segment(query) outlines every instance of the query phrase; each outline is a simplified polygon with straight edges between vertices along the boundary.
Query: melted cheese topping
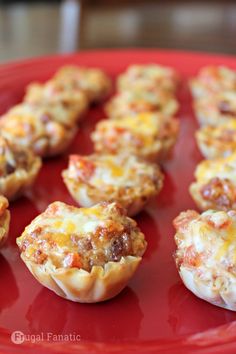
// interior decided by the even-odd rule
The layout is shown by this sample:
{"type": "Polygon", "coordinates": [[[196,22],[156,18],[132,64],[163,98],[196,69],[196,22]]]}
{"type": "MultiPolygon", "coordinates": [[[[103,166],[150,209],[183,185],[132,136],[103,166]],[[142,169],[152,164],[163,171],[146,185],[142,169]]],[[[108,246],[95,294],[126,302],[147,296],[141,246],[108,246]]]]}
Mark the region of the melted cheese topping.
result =
{"type": "Polygon", "coordinates": [[[1,123],[1,127],[6,134],[12,135],[23,139],[28,137],[32,135],[40,136],[45,134],[45,129],[43,124],[39,120],[37,115],[37,111],[33,110],[29,105],[25,104],[20,104],[11,109],[7,114],[3,116],[1,123]]]}
{"type": "Polygon", "coordinates": [[[199,100],[196,100],[195,105],[195,107],[200,116],[201,115],[213,120],[213,118],[218,120],[218,122],[222,123],[219,121],[220,117],[224,117],[226,121],[233,118],[236,111],[236,92],[232,91],[225,91],[212,95],[207,95],[199,100]],[[221,110],[221,105],[226,106],[226,112],[222,111],[221,110]]]}
{"type": "Polygon", "coordinates": [[[75,110],[79,113],[86,108],[88,103],[86,95],[78,88],[68,89],[67,85],[62,82],[52,81],[54,80],[49,80],[44,84],[40,84],[36,83],[28,85],[26,94],[23,101],[34,105],[38,105],[38,107],[47,111],[53,119],[66,122],[66,116],[69,121],[69,119],[72,111],[75,110]],[[65,118],[56,116],[61,116],[65,115],[65,118]]]}
{"type": "Polygon", "coordinates": [[[213,87],[214,88],[226,88],[230,89],[231,87],[235,88],[236,80],[236,71],[233,70],[224,66],[209,66],[202,68],[199,73],[197,78],[201,83],[206,84],[213,87]]]}
{"type": "Polygon", "coordinates": [[[236,211],[227,211],[229,212],[208,210],[192,220],[188,223],[183,231],[177,231],[176,237],[182,239],[178,249],[179,255],[183,251],[190,247],[200,256],[202,260],[199,264],[199,267],[210,268],[219,274],[220,271],[235,264],[236,256],[236,211]]]}
{"type": "Polygon", "coordinates": [[[146,65],[133,65],[129,67],[125,73],[127,75],[132,77],[133,76],[135,77],[140,75],[150,77],[150,79],[157,77],[157,78],[162,77],[166,77],[170,76],[174,73],[174,69],[164,66],[153,64],[150,64],[146,65]]]}
{"type": "Polygon", "coordinates": [[[228,104],[230,109],[234,112],[236,111],[236,92],[230,91],[225,91],[227,92],[222,92],[218,95],[214,96],[214,102],[217,106],[218,110],[219,108],[219,103],[224,102],[228,104]]]}
{"type": "Polygon", "coordinates": [[[67,205],[61,202],[54,202],[48,206],[45,212],[32,221],[30,225],[26,227],[22,236],[17,239],[17,243],[26,258],[37,264],[42,264],[49,261],[49,264],[53,264],[56,268],[65,267],[75,267],[84,269],[90,271],[93,265],[98,265],[102,266],[109,261],[119,261],[121,257],[129,255],[140,256],[144,253],[146,246],[144,236],[139,230],[135,221],[125,216],[125,210],[116,203],[101,203],[89,208],[78,208],[67,205]]]}
{"type": "Polygon", "coordinates": [[[132,118],[134,117],[125,117],[121,120],[114,121],[114,125],[119,128],[129,129],[136,133],[143,135],[151,135],[155,134],[158,130],[158,124],[160,127],[160,124],[155,118],[153,114],[149,113],[141,113],[135,117],[135,119],[132,118]]]}
{"type": "MultiPolygon", "coordinates": [[[[86,167],[86,161],[92,162],[94,166],[94,169],[92,174],[87,181],[90,185],[99,186],[103,186],[104,185],[109,186],[134,187],[135,185],[138,189],[144,178],[146,182],[153,183],[153,179],[157,178],[158,173],[161,179],[160,171],[157,166],[149,163],[139,161],[135,156],[117,155],[109,155],[103,154],[101,155],[93,155],[86,157],[81,156],[81,159],[84,159],[86,167]]],[[[78,168],[72,158],[69,165],[68,173],[68,177],[77,180],[78,168]]],[[[81,168],[79,166],[79,171],[81,168]]]]}
{"type": "Polygon", "coordinates": [[[210,145],[214,146],[214,144],[218,144],[218,141],[223,143],[222,144],[222,149],[224,149],[224,146],[227,145],[235,144],[236,140],[236,120],[234,119],[229,119],[226,121],[218,126],[205,126],[199,129],[196,134],[197,138],[201,141],[202,139],[207,142],[208,145],[210,145]],[[224,134],[230,134],[230,139],[224,139],[222,138],[226,135],[224,134]]]}
{"type": "Polygon", "coordinates": [[[133,102],[138,104],[143,101],[144,103],[146,102],[153,105],[156,105],[160,103],[163,103],[173,97],[162,90],[154,89],[156,90],[147,91],[149,90],[146,90],[134,89],[129,91],[125,91],[118,96],[117,95],[117,100],[119,97],[119,102],[126,101],[133,103],[133,102]]]}
{"type": "Polygon", "coordinates": [[[82,89],[88,89],[92,91],[103,89],[104,84],[106,86],[105,87],[110,84],[110,80],[102,70],[94,68],[89,68],[73,66],[65,66],[60,69],[56,74],[54,78],[55,80],[64,82],[69,84],[73,82],[77,82],[75,83],[82,89]]]}
{"type": "Polygon", "coordinates": [[[205,160],[200,163],[197,168],[195,174],[195,176],[198,182],[206,182],[214,177],[225,178],[229,179],[231,181],[236,184],[236,152],[228,157],[214,160],[205,160]]]}
{"type": "Polygon", "coordinates": [[[116,208],[116,204],[98,204],[90,208],[78,208],[71,206],[69,206],[61,202],[53,202],[46,210],[46,211],[33,220],[31,224],[27,226],[23,234],[19,239],[19,243],[27,234],[31,234],[38,231],[40,235],[50,235],[50,240],[56,243],[60,247],[66,246],[70,243],[71,235],[80,235],[81,237],[85,236],[89,233],[95,233],[98,227],[107,228],[111,227],[111,220],[117,218],[117,223],[115,226],[118,231],[122,226],[121,221],[123,217],[116,208]]]}
{"type": "Polygon", "coordinates": [[[47,210],[45,213],[44,217],[41,221],[41,225],[45,227],[45,231],[49,231],[55,233],[57,238],[57,232],[63,235],[63,240],[65,235],[69,236],[74,233],[82,235],[88,232],[94,232],[98,226],[104,226],[104,217],[102,208],[99,206],[90,209],[82,208],[68,208],[61,203],[58,204],[60,209],[54,213],[49,213],[47,218],[47,210]]]}
{"type": "Polygon", "coordinates": [[[97,124],[96,129],[92,136],[93,140],[102,143],[100,144],[113,149],[122,149],[126,151],[130,148],[136,151],[152,151],[160,148],[159,132],[163,129],[166,124],[166,120],[158,120],[154,114],[150,113],[139,113],[135,118],[135,119],[131,116],[123,117],[120,121],[119,119],[109,120],[105,120],[101,121],[97,124]]]}

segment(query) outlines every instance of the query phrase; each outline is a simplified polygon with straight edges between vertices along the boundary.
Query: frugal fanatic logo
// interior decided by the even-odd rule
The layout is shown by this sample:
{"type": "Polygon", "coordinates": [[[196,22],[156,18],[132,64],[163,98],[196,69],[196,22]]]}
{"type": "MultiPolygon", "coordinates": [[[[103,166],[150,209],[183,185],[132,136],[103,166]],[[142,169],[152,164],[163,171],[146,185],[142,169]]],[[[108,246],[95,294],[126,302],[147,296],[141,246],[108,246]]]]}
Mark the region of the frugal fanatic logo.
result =
{"type": "Polygon", "coordinates": [[[81,338],[81,336],[75,332],[71,333],[63,334],[55,334],[51,332],[45,332],[47,333],[42,332],[38,334],[26,334],[21,331],[17,330],[11,333],[11,340],[13,344],[19,345],[25,342],[35,343],[46,342],[44,341],[51,342],[80,342],[81,338]]]}

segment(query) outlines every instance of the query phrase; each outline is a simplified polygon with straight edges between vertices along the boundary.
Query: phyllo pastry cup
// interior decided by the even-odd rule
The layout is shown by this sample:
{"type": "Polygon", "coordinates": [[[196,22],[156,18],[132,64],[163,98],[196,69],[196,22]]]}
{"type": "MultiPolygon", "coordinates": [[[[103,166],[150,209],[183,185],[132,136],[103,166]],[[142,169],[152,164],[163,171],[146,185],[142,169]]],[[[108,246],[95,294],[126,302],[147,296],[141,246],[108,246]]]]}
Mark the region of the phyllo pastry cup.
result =
{"type": "Polygon", "coordinates": [[[8,201],[4,196],[0,196],[0,246],[2,246],[6,240],[8,235],[9,230],[10,218],[10,211],[8,210],[7,209],[9,205],[8,201]]]}
{"type": "Polygon", "coordinates": [[[158,88],[148,90],[144,90],[136,89],[124,91],[115,95],[105,106],[105,110],[109,118],[114,119],[121,119],[127,116],[135,116],[141,113],[149,112],[162,114],[164,116],[173,116],[178,111],[179,105],[172,93],[166,92],[158,88]]]}
{"type": "Polygon", "coordinates": [[[162,188],[163,184],[163,175],[158,166],[144,161],[140,161],[137,157],[125,155],[94,154],[89,156],[71,155],[69,161],[69,167],[62,173],[64,181],[72,197],[78,202],[80,206],[89,207],[99,202],[104,201],[110,202],[117,201],[127,210],[127,214],[131,216],[136,214],[143,209],[150,199],[158,194],[162,188]]]}
{"type": "Polygon", "coordinates": [[[142,90],[145,90],[159,88],[162,90],[170,92],[175,92],[177,86],[179,82],[179,77],[177,73],[173,68],[149,63],[151,64],[139,65],[132,65],[127,68],[125,72],[118,76],[117,85],[118,91],[123,91],[132,90],[138,88],[142,90]]]}
{"type": "Polygon", "coordinates": [[[92,134],[92,139],[94,143],[94,148],[97,153],[108,153],[112,154],[123,153],[137,156],[146,160],[154,162],[161,161],[170,156],[178,136],[179,128],[179,121],[173,118],[165,119],[157,118],[156,114],[148,113],[141,113],[134,118],[132,116],[128,116],[121,119],[111,120],[103,120],[97,123],[95,131],[92,134]]]}
{"type": "Polygon", "coordinates": [[[88,99],[90,103],[99,102],[106,98],[110,94],[112,85],[109,77],[105,73],[105,72],[97,68],[89,68],[70,65],[69,66],[65,66],[58,70],[58,71],[53,78],[53,80],[64,85],[68,91],[73,91],[76,89],[80,89],[86,94],[88,99]]]}
{"type": "Polygon", "coordinates": [[[26,94],[23,101],[33,106],[45,111],[44,115],[50,117],[50,119],[58,122],[66,126],[72,127],[83,118],[86,111],[88,107],[88,99],[85,93],[81,89],[68,90],[66,86],[63,82],[58,82],[51,80],[44,84],[36,83],[32,83],[27,86],[26,94]]]}
{"type": "Polygon", "coordinates": [[[102,203],[89,208],[78,208],[59,202],[54,202],[48,206],[45,212],[34,219],[17,240],[18,245],[21,251],[21,257],[30,271],[40,283],[53,291],[60,296],[72,301],[90,303],[104,301],[117,295],[126,285],[135,272],[146,249],[146,242],[135,221],[127,217],[123,208],[116,203],[102,203]]]}
{"type": "Polygon", "coordinates": [[[210,96],[210,97],[207,96],[203,98],[199,99],[195,101],[194,106],[195,113],[200,125],[208,125],[217,126],[226,123],[231,119],[236,119],[236,89],[235,92],[224,92],[210,96]]]}
{"type": "Polygon", "coordinates": [[[189,189],[190,193],[197,205],[201,210],[213,209],[220,210],[227,210],[236,209],[236,153],[226,158],[222,158],[213,160],[205,160],[200,163],[197,167],[195,173],[196,181],[191,184],[189,189]]]}
{"type": "Polygon", "coordinates": [[[235,260],[236,250],[236,211],[220,211],[208,210],[201,214],[191,210],[181,213],[174,221],[174,225],[176,229],[175,239],[177,247],[175,258],[177,268],[185,286],[198,297],[214,305],[219,306],[236,312],[236,264],[235,260]]]}
{"type": "Polygon", "coordinates": [[[204,157],[208,159],[212,159],[224,157],[228,157],[229,156],[236,151],[236,120],[230,119],[225,123],[218,126],[205,126],[199,129],[196,133],[196,138],[199,149],[204,157]]]}
{"type": "Polygon", "coordinates": [[[228,91],[232,91],[236,92],[236,71],[224,66],[206,66],[201,69],[195,78],[190,81],[190,87],[194,98],[202,98],[216,94],[221,93],[228,91]]]}
{"type": "Polygon", "coordinates": [[[77,131],[77,127],[68,127],[54,120],[44,111],[26,103],[18,105],[11,109],[4,115],[0,121],[0,129],[2,134],[9,140],[20,146],[30,149],[37,155],[44,157],[53,156],[63,153],[68,147],[72,141],[77,131]]]}
{"type": "Polygon", "coordinates": [[[42,164],[40,157],[35,156],[29,149],[25,149],[13,142],[8,141],[7,139],[0,135],[0,194],[3,195],[10,200],[13,200],[21,196],[28,188],[32,186],[38,174],[42,164]]]}

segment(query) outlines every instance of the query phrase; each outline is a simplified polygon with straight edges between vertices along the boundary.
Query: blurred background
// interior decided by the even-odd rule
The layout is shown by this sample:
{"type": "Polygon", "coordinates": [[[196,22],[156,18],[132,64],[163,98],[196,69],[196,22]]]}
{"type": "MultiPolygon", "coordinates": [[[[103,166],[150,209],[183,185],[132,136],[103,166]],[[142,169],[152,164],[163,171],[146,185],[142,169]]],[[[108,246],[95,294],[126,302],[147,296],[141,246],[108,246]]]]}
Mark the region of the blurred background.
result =
{"type": "Polygon", "coordinates": [[[155,0],[66,0],[62,1],[56,0],[39,1],[35,0],[22,1],[0,0],[0,62],[16,59],[56,53],[67,53],[85,49],[138,47],[167,48],[236,54],[236,0],[230,0],[201,0],[155,0]]]}

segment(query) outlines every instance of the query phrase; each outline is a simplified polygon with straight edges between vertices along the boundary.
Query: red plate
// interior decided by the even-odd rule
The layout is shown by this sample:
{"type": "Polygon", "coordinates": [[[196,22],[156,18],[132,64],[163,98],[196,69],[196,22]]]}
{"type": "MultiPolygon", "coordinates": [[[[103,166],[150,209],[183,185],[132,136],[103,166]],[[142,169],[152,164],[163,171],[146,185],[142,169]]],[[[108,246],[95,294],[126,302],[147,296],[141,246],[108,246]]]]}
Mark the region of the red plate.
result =
{"type": "MultiPolygon", "coordinates": [[[[209,64],[223,64],[236,68],[236,58],[179,52],[145,50],[131,50],[127,51],[90,51],[68,56],[41,58],[0,66],[0,114],[21,100],[25,85],[34,80],[44,81],[50,77],[59,67],[68,63],[99,67],[107,71],[113,78],[130,64],[137,63],[158,63],[175,67],[182,74],[183,84],[179,91],[181,107],[179,115],[181,122],[181,134],[172,160],[164,164],[165,178],[164,188],[159,196],[136,218],[148,241],[148,248],[138,272],[125,290],[117,297],[104,303],[90,305],[73,303],[59,297],[49,290],[41,286],[31,275],[21,260],[15,242],[16,237],[20,235],[26,225],[51,202],[57,200],[73,203],[61,179],[61,170],[66,166],[68,153],[61,157],[46,161],[31,194],[11,204],[12,221],[9,240],[0,253],[0,274],[1,280],[0,303],[0,326],[1,352],[8,353],[18,352],[47,353],[130,353],[134,350],[138,353],[174,353],[194,351],[204,353],[235,353],[236,343],[236,314],[209,304],[197,298],[183,286],[179,278],[172,256],[174,248],[172,220],[182,210],[196,207],[188,194],[188,187],[193,178],[193,172],[196,165],[201,159],[196,147],[193,136],[197,125],[193,116],[190,95],[187,88],[187,79],[196,73],[201,66],[209,64]],[[25,342],[17,345],[12,342],[10,334],[15,331],[21,331],[25,336],[25,342]]],[[[89,112],[69,152],[86,154],[93,151],[89,136],[97,120],[103,118],[102,107],[94,107],[89,112]]],[[[21,336],[14,335],[12,340],[21,341],[21,336]]]]}

